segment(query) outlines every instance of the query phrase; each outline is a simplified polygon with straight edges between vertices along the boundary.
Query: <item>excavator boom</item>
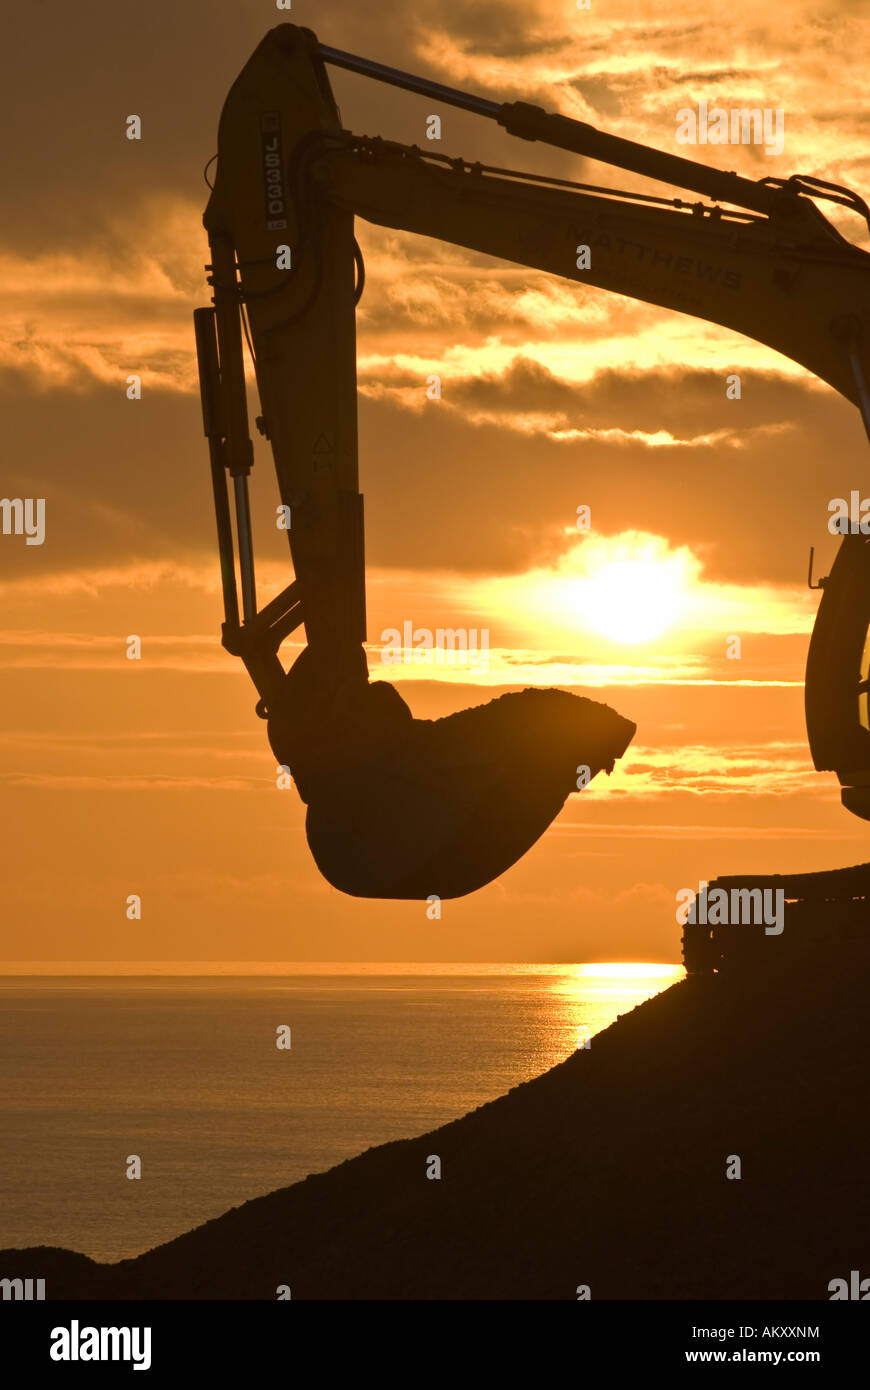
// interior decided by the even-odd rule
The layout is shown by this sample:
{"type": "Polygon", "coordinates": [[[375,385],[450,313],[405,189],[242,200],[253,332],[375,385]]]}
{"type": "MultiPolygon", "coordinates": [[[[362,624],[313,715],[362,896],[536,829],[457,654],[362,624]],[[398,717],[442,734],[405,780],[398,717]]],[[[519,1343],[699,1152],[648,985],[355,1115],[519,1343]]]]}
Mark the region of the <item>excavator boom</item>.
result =
{"type": "Polygon", "coordinates": [[[350,139],[343,150],[333,149],[323,155],[319,176],[332,204],[381,225],[415,232],[701,318],[742,333],[796,361],[858,405],[861,397],[843,340],[850,331],[861,337],[870,326],[870,255],[846,242],[809,200],[797,197],[782,218],[761,218],[702,205],[635,203],[606,194],[551,188],[385,142],[350,139]]]}
{"type": "Polygon", "coordinates": [[[231,89],[221,117],[216,180],[203,221],[209,234],[214,309],[196,311],[205,425],[210,444],[225,592],[224,644],[243,658],[260,694],[275,756],[292,769],[308,811],[308,839],[325,876],[345,891],[369,896],[446,897],[478,888],[520,856],[558,812],[579,771],[609,770],[628,744],[635,727],[606,707],[559,692],[525,692],[435,723],[415,720],[391,685],[367,683],[363,519],[357,458],[355,308],[365,278],[353,218],[418,233],[724,325],[768,345],[804,366],[860,407],[870,433],[870,257],[841,236],[812,200],[818,196],[868,211],[849,191],[808,179],[752,181],[624,140],[521,102],[499,105],[320,45],[311,31],[283,24],[267,34],[231,89]],[[326,61],[467,108],[527,140],[541,140],[734,204],[732,208],[581,185],[471,163],[344,130],[327,78],[326,61]],[[258,425],[271,443],[282,502],[287,510],[295,582],[261,611],[257,609],[246,485],[252,462],[242,356],[243,328],[248,334],[262,410],[258,425]],[[242,587],[242,622],[238,616],[223,469],[233,478],[242,587]],[[308,646],[286,676],[276,653],[284,638],[303,623],[308,646]]]}

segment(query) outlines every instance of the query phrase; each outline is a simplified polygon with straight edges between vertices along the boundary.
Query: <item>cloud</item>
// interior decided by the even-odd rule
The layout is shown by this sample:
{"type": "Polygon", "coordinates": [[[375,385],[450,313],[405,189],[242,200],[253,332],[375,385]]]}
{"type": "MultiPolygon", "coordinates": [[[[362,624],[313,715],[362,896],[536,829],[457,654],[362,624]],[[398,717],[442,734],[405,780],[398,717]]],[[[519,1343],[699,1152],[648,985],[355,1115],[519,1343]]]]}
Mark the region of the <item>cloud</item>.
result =
{"type": "Polygon", "coordinates": [[[53,791],[122,791],[126,793],[141,791],[193,791],[197,790],[246,791],[269,789],[270,784],[262,778],[155,776],[129,774],[113,776],[81,775],[61,773],[33,774],[2,773],[0,780],[9,786],[53,791]]]}
{"type": "MultiPolygon", "coordinates": [[[[800,584],[810,544],[826,541],[827,502],[858,479],[865,447],[856,411],[792,364],[734,333],[446,245],[360,224],[370,275],[360,314],[360,416],[370,561],[384,568],[518,573],[559,553],[578,501],[589,502],[604,536],[637,522],[695,548],[713,578],[800,584]],[[742,400],[726,401],[722,381],[734,369],[744,378],[742,400]],[[442,377],[442,401],[427,402],[424,383],[433,372],[442,377]]],[[[204,443],[200,429],[189,312],[206,298],[200,167],[213,148],[216,116],[229,84],[262,33],[262,18],[217,0],[207,35],[191,10],[155,0],[147,32],[132,42],[124,13],[60,15],[46,33],[35,6],[14,15],[9,42],[24,56],[39,49],[45,101],[37,121],[20,115],[0,155],[19,202],[0,242],[0,402],[5,422],[4,494],[47,497],[49,534],[38,554],[0,538],[0,574],[12,585],[77,584],[77,574],[130,565],[213,564],[214,543],[204,443]],[[70,105],[69,46],[87,48],[95,76],[70,105]],[[123,137],[123,115],[141,106],[145,135],[139,147],[123,137]],[[143,377],[143,401],[127,402],[123,384],[132,370],[143,377]],[[54,143],[50,188],[38,157],[49,130],[54,143]]],[[[684,2],[662,17],[624,2],[586,13],[541,3],[488,6],[457,0],[432,15],[393,2],[380,8],[378,28],[343,5],[325,2],[315,21],[325,38],[404,66],[508,96],[536,96],[568,111],[605,111],[608,128],[669,147],[675,104],[695,98],[785,101],[801,118],[789,131],[812,156],[806,168],[840,177],[824,141],[866,164],[866,124],[855,73],[856,14],[796,5],[786,33],[773,17],[720,16],[715,57],[707,53],[709,29],[684,2]]],[[[420,141],[425,101],[334,71],[348,125],[420,141]]],[[[510,149],[513,161],[583,176],[584,162],[538,145],[519,144],[494,127],[450,111],[444,147],[492,159],[510,149]]],[[[258,549],[271,541],[275,488],[267,452],[254,478],[258,549]]],[[[706,147],[702,157],[751,171],[752,150],[706,147]]]]}
{"type": "MultiPolygon", "coordinates": [[[[709,841],[732,840],[745,842],[748,832],[746,824],[724,825],[719,824],[701,825],[693,821],[674,824],[650,824],[634,822],[621,824],[609,822],[601,826],[563,821],[551,827],[550,833],[555,836],[572,836],[590,840],[673,841],[683,844],[689,841],[709,841]]],[[[842,831],[797,825],[781,825],[759,826],[753,825],[751,831],[752,839],[784,841],[794,840],[841,841],[845,838],[842,831]]]]}
{"type": "MultiPolygon", "coordinates": [[[[530,100],[584,121],[601,111],[611,132],[662,149],[687,154],[675,146],[676,112],[703,99],[729,107],[762,106],[783,108],[786,118],[786,150],[775,162],[753,146],[705,147],[694,158],[753,176],[799,170],[848,184],[867,146],[868,121],[854,62],[862,40],[860,12],[841,5],[824,12],[808,0],[790,6],[788,27],[782,25],[777,11],[748,20],[741,10],[716,15],[716,57],[709,57],[710,21],[699,21],[693,0],[676,0],[665,15],[653,15],[630,0],[577,14],[569,4],[555,13],[546,0],[522,4],[527,47],[500,41],[520,7],[507,7],[503,23],[488,30],[494,39],[463,10],[439,7],[439,22],[418,31],[419,57],[454,85],[468,85],[489,95],[530,100]]],[[[582,178],[594,167],[597,180],[614,177],[607,167],[574,158],[570,163],[582,178]]],[[[640,181],[645,191],[656,186],[650,181],[640,181]]]]}

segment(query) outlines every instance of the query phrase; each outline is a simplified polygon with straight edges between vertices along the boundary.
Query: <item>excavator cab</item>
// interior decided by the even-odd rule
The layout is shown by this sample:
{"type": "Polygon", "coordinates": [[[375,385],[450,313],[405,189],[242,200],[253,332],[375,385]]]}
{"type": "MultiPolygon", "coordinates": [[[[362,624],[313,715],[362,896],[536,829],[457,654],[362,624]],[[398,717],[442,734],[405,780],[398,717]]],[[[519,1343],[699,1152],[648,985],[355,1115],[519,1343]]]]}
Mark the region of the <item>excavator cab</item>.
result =
{"type": "Polygon", "coordinates": [[[805,686],[805,713],[808,738],[815,769],[836,772],[841,784],[841,804],[858,817],[870,821],[870,535],[844,534],[830,574],[817,585],[823,591],[808,651],[805,686]]]}

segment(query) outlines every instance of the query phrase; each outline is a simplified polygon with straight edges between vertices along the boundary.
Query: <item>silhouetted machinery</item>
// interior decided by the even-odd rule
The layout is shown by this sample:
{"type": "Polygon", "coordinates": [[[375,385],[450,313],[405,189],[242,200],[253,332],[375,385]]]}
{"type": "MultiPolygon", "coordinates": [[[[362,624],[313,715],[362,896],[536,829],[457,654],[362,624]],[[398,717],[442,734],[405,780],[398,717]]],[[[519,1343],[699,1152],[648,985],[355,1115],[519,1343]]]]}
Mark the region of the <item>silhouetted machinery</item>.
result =
{"type": "Polygon", "coordinates": [[[765,970],[777,972],[780,989],[783,974],[790,969],[803,973],[811,970],[822,988],[818,971],[825,963],[856,978],[866,973],[870,959],[870,863],[840,869],[792,874],[721,876],[704,887],[704,898],[709,902],[717,895],[727,900],[724,912],[699,911],[700,897],[696,897],[692,912],[683,923],[682,949],[683,960],[688,976],[757,975],[765,970]]]}
{"type": "Polygon", "coordinates": [[[868,693],[870,689],[870,643],[867,638],[870,621],[870,535],[844,534],[829,576],[821,581],[822,596],[808,652],[805,687],[805,713],[810,746],[816,769],[836,771],[842,786],[841,798],[844,806],[863,819],[870,819],[870,719],[868,715],[868,693]]]}
{"type": "MultiPolygon", "coordinates": [[[[308,842],[324,877],[348,894],[389,898],[454,897],[481,887],[516,861],[545,830],[577,785],[578,769],[611,770],[636,728],[604,705],[555,690],[521,691],[438,721],[416,720],[393,686],[369,680],[365,652],[363,517],[357,465],[355,307],[364,288],[364,263],[354,236],[354,218],[426,235],[725,325],[795,359],[858,406],[870,435],[867,336],[870,325],[870,256],[846,240],[815,206],[816,197],[850,207],[870,220],[867,204],[846,188],[804,176],[754,181],[604,133],[523,102],[499,104],[323,46],[310,31],[284,23],[269,32],[234,83],[221,116],[215,184],[205,213],[214,307],[194,312],[206,435],[209,441],[225,604],[223,644],[243,661],[256,686],[273,750],[306,801],[308,842]],[[343,129],[325,70],[329,63],[496,121],[515,137],[554,145],[716,200],[715,205],[601,188],[472,163],[343,129]],[[257,426],[271,443],[294,569],[294,582],[258,612],[247,482],[252,465],[243,359],[243,330],[252,356],[261,406],[257,426]],[[306,646],[287,673],[277,655],[283,639],[304,623],[306,646]],[[234,543],[226,474],[232,478],[237,531],[234,543]]],[[[870,819],[867,632],[870,621],[870,556],[865,539],[846,536],[824,590],[807,667],[807,725],[815,766],[838,772],[848,808],[870,819]]]]}

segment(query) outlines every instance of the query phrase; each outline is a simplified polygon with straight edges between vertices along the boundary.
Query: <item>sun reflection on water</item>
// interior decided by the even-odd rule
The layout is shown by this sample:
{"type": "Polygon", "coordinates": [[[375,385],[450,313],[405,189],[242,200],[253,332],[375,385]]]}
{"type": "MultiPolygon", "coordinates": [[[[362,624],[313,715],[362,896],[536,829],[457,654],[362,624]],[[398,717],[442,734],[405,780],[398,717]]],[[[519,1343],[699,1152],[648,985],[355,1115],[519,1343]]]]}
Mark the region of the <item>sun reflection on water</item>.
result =
{"type": "Polygon", "coordinates": [[[547,1036],[550,1066],[562,1060],[569,1051],[589,1047],[593,1036],[609,1027],[619,1017],[684,978],[685,972],[682,966],[645,963],[604,963],[574,966],[570,972],[546,982],[551,1008],[547,1036]]]}

